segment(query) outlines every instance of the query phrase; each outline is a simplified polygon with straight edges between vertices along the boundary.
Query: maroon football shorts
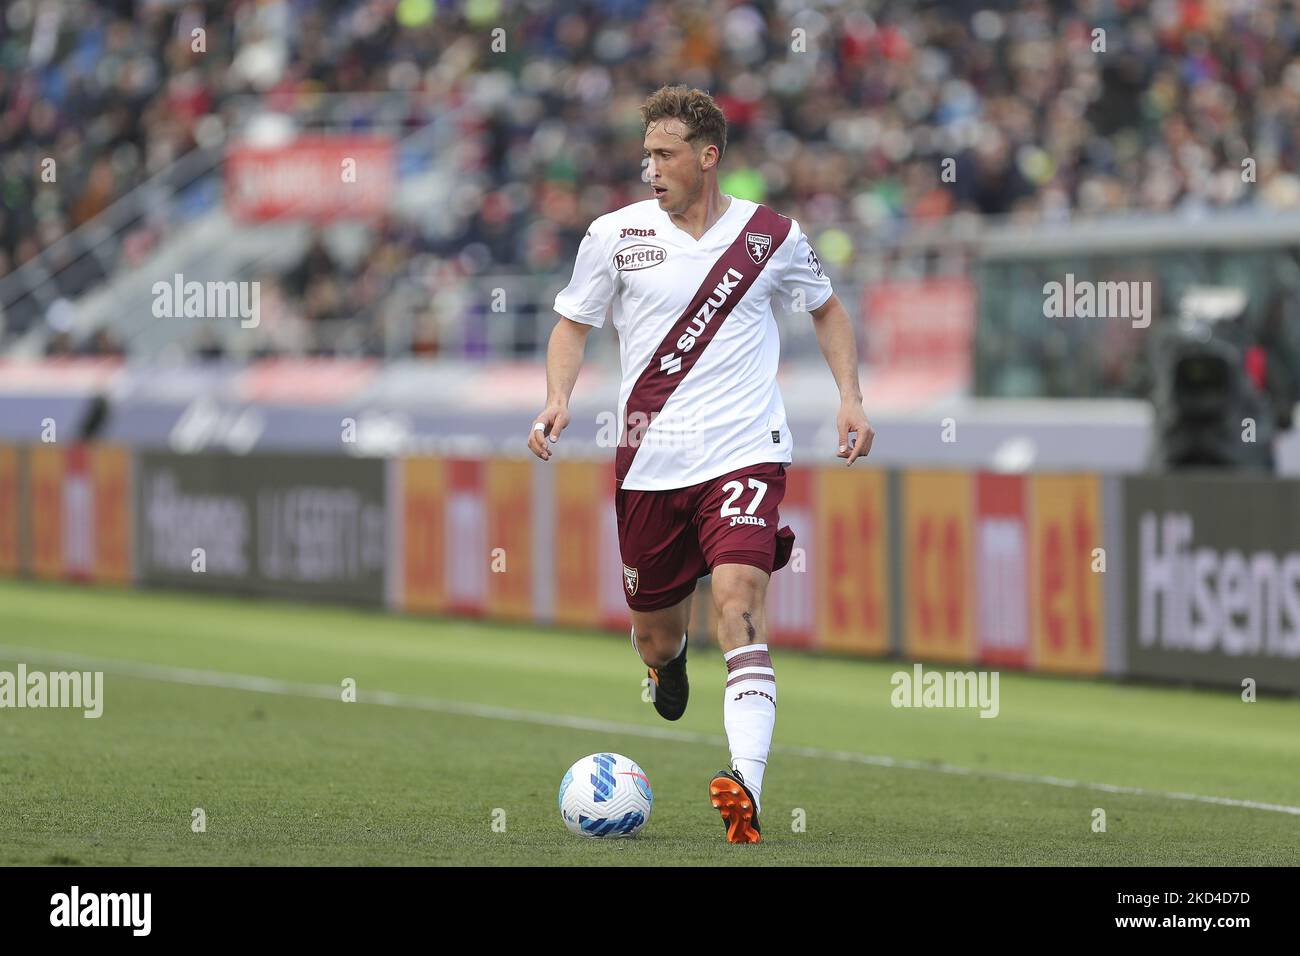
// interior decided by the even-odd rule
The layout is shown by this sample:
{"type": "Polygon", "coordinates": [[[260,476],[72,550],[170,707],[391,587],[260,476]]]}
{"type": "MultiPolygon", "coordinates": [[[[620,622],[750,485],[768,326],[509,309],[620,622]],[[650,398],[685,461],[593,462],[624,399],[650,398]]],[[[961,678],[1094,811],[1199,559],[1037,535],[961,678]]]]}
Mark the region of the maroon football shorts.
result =
{"type": "Polygon", "coordinates": [[[747,466],[695,485],[679,489],[654,491],[617,489],[615,495],[619,541],[624,570],[624,594],[630,609],[651,611],[675,605],[694,591],[698,579],[720,564],[734,563],[755,566],[771,574],[788,563],[796,536],[788,527],[778,528],[778,507],[785,493],[785,464],[762,463],[747,466]]]}

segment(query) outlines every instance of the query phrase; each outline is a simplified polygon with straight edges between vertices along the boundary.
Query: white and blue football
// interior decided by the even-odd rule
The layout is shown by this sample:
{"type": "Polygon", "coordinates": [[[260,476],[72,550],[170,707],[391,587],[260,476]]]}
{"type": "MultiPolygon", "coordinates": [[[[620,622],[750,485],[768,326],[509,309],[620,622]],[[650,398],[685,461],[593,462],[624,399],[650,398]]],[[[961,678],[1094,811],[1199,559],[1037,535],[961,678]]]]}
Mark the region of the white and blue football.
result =
{"type": "Polygon", "coordinates": [[[558,801],[561,814],[568,829],[576,835],[597,838],[632,837],[642,829],[649,820],[653,800],[651,787],[647,776],[635,762],[624,756],[612,753],[596,753],[580,759],[566,772],[560,784],[558,801]]]}

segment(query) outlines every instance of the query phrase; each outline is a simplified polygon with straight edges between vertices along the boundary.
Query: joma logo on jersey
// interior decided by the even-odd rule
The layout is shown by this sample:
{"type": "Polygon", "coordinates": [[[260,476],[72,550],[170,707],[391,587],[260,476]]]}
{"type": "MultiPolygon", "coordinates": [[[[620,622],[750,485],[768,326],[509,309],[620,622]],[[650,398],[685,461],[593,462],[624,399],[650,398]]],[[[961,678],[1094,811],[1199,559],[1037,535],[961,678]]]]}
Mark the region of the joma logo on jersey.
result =
{"type": "Polygon", "coordinates": [[[656,235],[655,229],[622,228],[620,235],[620,239],[630,236],[645,237],[652,237],[656,235]]]}
{"type": "MultiPolygon", "coordinates": [[[[719,308],[723,306],[744,276],[734,268],[729,268],[706,301],[696,313],[687,329],[677,341],[677,348],[683,352],[689,352],[694,348],[697,339],[705,330],[719,308]]],[[[674,353],[661,357],[661,369],[671,374],[680,370],[682,360],[674,353]]]]}
{"type": "Polygon", "coordinates": [[[619,250],[614,254],[613,259],[617,271],[634,271],[655,266],[665,261],[667,255],[666,250],[661,247],[650,244],[636,244],[619,250]]]}

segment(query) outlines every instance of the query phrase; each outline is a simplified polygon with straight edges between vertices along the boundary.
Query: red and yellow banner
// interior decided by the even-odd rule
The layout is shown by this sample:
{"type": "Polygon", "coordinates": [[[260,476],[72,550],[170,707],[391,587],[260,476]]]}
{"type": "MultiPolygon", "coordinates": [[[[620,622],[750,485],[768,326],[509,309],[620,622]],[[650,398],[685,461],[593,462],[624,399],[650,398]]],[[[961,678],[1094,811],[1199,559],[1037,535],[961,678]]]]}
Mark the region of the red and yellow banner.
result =
{"type": "Polygon", "coordinates": [[[448,613],[477,616],[486,610],[488,568],[487,523],[483,490],[483,474],[486,461],[475,459],[450,459],[447,465],[448,479],[446,509],[447,533],[445,538],[446,556],[447,608],[448,613]]]}
{"type": "Polygon", "coordinates": [[[446,465],[442,460],[431,458],[409,458],[401,462],[402,512],[402,574],[400,606],[408,611],[434,613],[442,613],[446,606],[445,500],[447,488],[446,465]]]}
{"type": "Polygon", "coordinates": [[[976,479],[976,512],[973,548],[978,659],[983,663],[1018,668],[1027,667],[1029,643],[1029,537],[1026,519],[1027,483],[1022,475],[977,474],[976,479]]]}
{"type": "Polygon", "coordinates": [[[888,473],[874,469],[825,468],[815,472],[817,509],[816,599],[819,646],[827,650],[866,655],[882,655],[889,652],[890,630],[890,561],[886,504],[888,473]]]}
{"type": "Polygon", "coordinates": [[[971,475],[959,472],[909,471],[902,476],[903,521],[902,546],[904,625],[904,648],[906,655],[923,660],[966,662],[974,660],[971,549],[972,508],[971,475]]]}
{"type": "Polygon", "coordinates": [[[493,616],[513,620],[530,620],[533,616],[532,584],[534,571],[532,559],[532,465],[523,459],[493,459],[485,463],[485,495],[487,512],[488,582],[488,605],[493,616]]]}
{"type": "MultiPolygon", "coordinates": [[[[1010,476],[931,470],[891,472],[861,467],[789,468],[780,518],[798,534],[796,555],[768,587],[769,633],[772,643],[866,656],[888,654],[894,633],[902,633],[902,653],[913,659],[1098,675],[1105,667],[1105,592],[1098,557],[1102,545],[1103,481],[1091,474],[1010,476]],[[896,507],[898,542],[890,541],[896,507]]],[[[529,460],[413,458],[393,463],[392,542],[399,562],[389,592],[399,608],[418,613],[477,615],[574,627],[625,629],[627,618],[614,516],[611,462],[557,460],[543,467],[529,460]]],[[[0,573],[127,584],[136,579],[133,452],[114,446],[36,444],[25,448],[0,447],[0,573]]]]}
{"type": "Polygon", "coordinates": [[[1101,482],[1096,475],[1038,475],[1031,479],[1032,497],[1031,628],[1032,642],[1031,663],[1035,669],[1059,672],[1099,674],[1103,667],[1104,641],[1103,589],[1101,573],[1093,571],[1094,550],[1103,547],[1101,523],[1101,482]]]}
{"type": "Polygon", "coordinates": [[[490,553],[487,544],[486,514],[483,491],[484,462],[478,460],[417,458],[404,461],[400,484],[404,488],[401,606],[412,611],[473,615],[483,614],[487,603],[490,553]]]}
{"type": "Polygon", "coordinates": [[[127,449],[110,446],[97,446],[90,449],[89,469],[93,500],[93,578],[96,582],[129,585],[133,578],[132,514],[131,457],[127,449]]]}
{"type": "Polygon", "coordinates": [[[19,450],[14,447],[0,446],[0,574],[13,575],[20,570],[20,471],[21,463],[19,450]]]}
{"type": "Polygon", "coordinates": [[[62,448],[49,444],[32,445],[28,455],[29,474],[28,517],[31,534],[31,570],[34,575],[41,578],[58,578],[64,575],[63,544],[63,488],[65,476],[65,455],[62,448]]]}
{"type": "Polygon", "coordinates": [[[584,627],[599,627],[602,615],[598,589],[601,524],[598,509],[604,505],[607,494],[608,464],[583,461],[554,461],[554,500],[555,510],[553,542],[554,620],[560,624],[584,627]]]}

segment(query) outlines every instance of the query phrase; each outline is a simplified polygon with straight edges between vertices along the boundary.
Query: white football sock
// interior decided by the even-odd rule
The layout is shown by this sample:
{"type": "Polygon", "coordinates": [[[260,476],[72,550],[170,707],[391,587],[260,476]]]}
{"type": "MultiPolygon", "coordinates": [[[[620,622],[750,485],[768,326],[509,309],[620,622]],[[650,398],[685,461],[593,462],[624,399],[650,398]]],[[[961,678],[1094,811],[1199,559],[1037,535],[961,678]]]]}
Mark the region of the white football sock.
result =
{"type": "Polygon", "coordinates": [[[776,684],[767,644],[744,645],[726,653],[727,677],[724,699],[724,722],[732,758],[732,767],[740,772],[761,811],[760,794],[775,722],[776,700],[776,684]]]}

